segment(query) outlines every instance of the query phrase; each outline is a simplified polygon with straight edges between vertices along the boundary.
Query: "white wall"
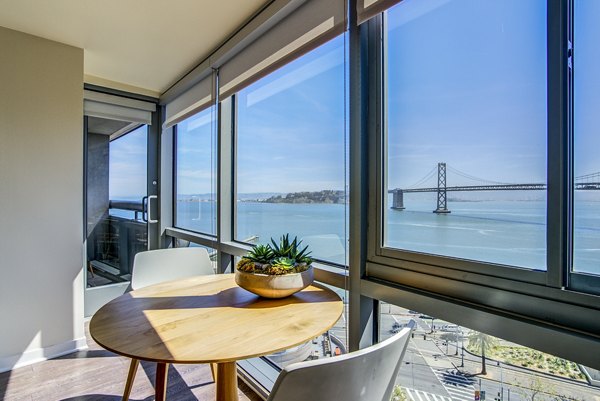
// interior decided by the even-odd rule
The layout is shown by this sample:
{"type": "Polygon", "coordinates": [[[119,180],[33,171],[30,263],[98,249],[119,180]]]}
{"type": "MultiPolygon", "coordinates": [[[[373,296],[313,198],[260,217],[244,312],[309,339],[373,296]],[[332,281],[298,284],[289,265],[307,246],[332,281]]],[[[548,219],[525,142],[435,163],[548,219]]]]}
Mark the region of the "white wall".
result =
{"type": "Polygon", "coordinates": [[[0,27],[0,301],[0,371],[31,362],[39,358],[56,356],[85,344],[83,326],[83,214],[82,210],[83,144],[82,140],[83,70],[83,50],[0,27]]]}

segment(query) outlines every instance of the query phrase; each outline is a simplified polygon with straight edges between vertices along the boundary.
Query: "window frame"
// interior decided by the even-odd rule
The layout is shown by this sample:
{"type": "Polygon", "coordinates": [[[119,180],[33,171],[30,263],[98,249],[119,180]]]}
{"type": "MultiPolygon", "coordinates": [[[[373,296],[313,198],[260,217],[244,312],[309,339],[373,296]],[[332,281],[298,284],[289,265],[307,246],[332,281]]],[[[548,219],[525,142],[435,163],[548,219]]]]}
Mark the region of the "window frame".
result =
{"type": "MultiPolygon", "coordinates": [[[[548,160],[561,160],[555,165],[548,164],[548,204],[553,207],[547,214],[548,271],[535,271],[496,264],[383,248],[383,170],[385,136],[382,65],[384,56],[383,13],[357,26],[354,0],[349,0],[349,6],[349,157],[350,211],[349,234],[350,271],[326,264],[316,263],[315,280],[341,288],[349,287],[349,349],[357,349],[377,341],[376,316],[379,300],[400,305],[555,354],[571,360],[599,367],[593,356],[600,354],[600,297],[594,294],[600,287],[600,278],[572,272],[569,257],[572,214],[572,168],[572,127],[569,118],[568,72],[566,66],[567,32],[571,29],[568,20],[572,7],[572,0],[548,0],[548,111],[548,160]],[[563,347],[566,340],[571,347],[563,347]]],[[[235,96],[217,100],[217,236],[208,236],[170,226],[168,219],[161,222],[166,238],[181,238],[217,249],[219,273],[233,271],[233,257],[245,255],[251,246],[233,240],[235,227],[236,149],[236,109],[235,96]]],[[[165,144],[175,140],[174,129],[166,131],[165,144]]],[[[175,170],[170,175],[176,186],[175,170]]]]}
{"type": "MultiPolygon", "coordinates": [[[[232,166],[233,171],[231,172],[233,179],[231,186],[233,196],[230,202],[227,203],[227,207],[231,207],[231,236],[228,240],[228,246],[238,246],[246,252],[250,250],[252,245],[239,239],[237,229],[237,215],[238,211],[236,202],[238,190],[237,191],[238,183],[237,175],[238,169],[238,156],[239,150],[238,141],[239,137],[238,124],[238,113],[239,107],[238,98],[238,93],[254,84],[269,75],[268,74],[263,77],[229,96],[226,100],[231,98],[231,125],[220,126],[223,131],[231,131],[232,143],[232,149],[228,151],[232,159],[229,165],[232,166]]],[[[316,268],[321,270],[322,274],[339,283],[339,275],[335,274],[330,276],[332,269],[339,269],[341,276],[346,277],[348,267],[342,263],[333,262],[328,260],[322,259],[317,255],[311,255],[316,268]]],[[[294,60],[294,61],[309,53],[346,34],[342,33],[331,38],[308,52],[303,54],[294,60]]],[[[290,62],[269,73],[270,74],[283,68],[292,62],[290,62]]],[[[344,46],[348,46],[344,39],[344,46]]],[[[348,61],[344,59],[344,64],[348,61]]],[[[347,165],[344,170],[348,169],[347,165]]],[[[328,281],[324,283],[330,284],[328,281]]],[[[349,107],[346,104],[345,108],[349,107]]],[[[345,131],[344,135],[348,134],[345,131]]]]}
{"type": "MultiPolygon", "coordinates": [[[[172,169],[172,228],[182,231],[198,234],[199,238],[209,239],[213,245],[217,236],[218,202],[217,202],[219,190],[218,189],[218,168],[214,169],[214,177],[210,178],[215,181],[215,234],[201,231],[197,231],[190,228],[186,228],[178,225],[177,217],[178,201],[178,156],[178,147],[179,123],[172,126],[172,169]]],[[[213,126],[220,121],[219,113],[211,110],[211,136],[214,128],[213,126]]],[[[219,152],[219,132],[214,135],[216,140],[214,153],[217,158],[215,165],[219,164],[220,157],[219,152]]],[[[217,106],[215,106],[212,102],[209,106],[198,111],[181,122],[217,106]]],[[[202,243],[202,245],[209,246],[208,244],[202,243]]]]}
{"type": "Polygon", "coordinates": [[[574,153],[574,139],[576,135],[574,128],[575,113],[574,110],[574,95],[575,65],[573,51],[576,45],[576,38],[574,33],[575,17],[575,0],[569,0],[568,5],[567,37],[570,42],[570,47],[567,43],[568,48],[571,52],[571,66],[568,85],[568,111],[569,121],[568,121],[570,133],[569,140],[570,150],[569,155],[570,159],[571,177],[572,180],[571,185],[571,209],[569,217],[573,234],[570,239],[569,243],[571,255],[568,274],[568,288],[576,291],[593,294],[600,295],[600,274],[597,275],[581,272],[574,271],[573,256],[575,249],[573,244],[575,227],[574,220],[574,211],[575,207],[574,194],[575,179],[574,164],[576,157],[574,153]]]}
{"type": "Polygon", "coordinates": [[[536,348],[556,353],[548,347],[554,339],[521,335],[523,321],[533,331],[570,341],[573,346],[561,356],[590,363],[590,346],[600,351],[600,342],[597,342],[600,326],[593,322],[600,310],[600,300],[597,296],[600,277],[590,280],[590,275],[572,273],[572,201],[573,197],[572,144],[572,128],[570,87],[571,77],[567,58],[572,2],[568,0],[547,1],[547,122],[548,126],[547,163],[547,271],[539,271],[504,265],[408,251],[383,246],[386,209],[384,205],[387,132],[385,114],[386,79],[385,62],[387,40],[384,29],[386,13],[365,22],[361,31],[362,39],[378,51],[369,51],[368,71],[363,72],[362,80],[378,81],[376,85],[371,84],[365,89],[371,119],[364,134],[369,138],[368,175],[370,179],[368,191],[371,195],[368,202],[369,224],[366,267],[360,286],[363,295],[408,307],[475,328],[536,348]],[[549,332],[545,331],[547,324],[552,326],[549,332]]]}

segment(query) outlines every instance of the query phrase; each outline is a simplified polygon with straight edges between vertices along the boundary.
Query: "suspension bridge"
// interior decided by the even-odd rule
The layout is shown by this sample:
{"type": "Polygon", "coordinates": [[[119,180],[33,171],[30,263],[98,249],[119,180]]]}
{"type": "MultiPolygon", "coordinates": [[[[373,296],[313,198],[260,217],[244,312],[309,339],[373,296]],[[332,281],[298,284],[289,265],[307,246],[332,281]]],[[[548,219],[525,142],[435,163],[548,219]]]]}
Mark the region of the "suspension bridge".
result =
{"type": "MultiPolygon", "coordinates": [[[[393,194],[392,209],[401,210],[405,210],[404,201],[404,194],[409,193],[415,193],[432,192],[437,193],[437,207],[433,212],[439,214],[451,213],[447,206],[447,192],[474,191],[503,191],[526,190],[547,190],[547,184],[543,183],[505,183],[483,179],[466,173],[446,165],[443,161],[437,164],[437,170],[435,167],[420,180],[408,188],[398,188],[389,190],[388,193],[393,194]],[[447,171],[450,171],[464,178],[479,182],[475,185],[447,186],[447,171]],[[437,186],[423,187],[419,187],[435,176],[436,169],[437,171],[437,186]]],[[[600,172],[579,176],[575,178],[575,190],[600,190],[600,172]]]]}

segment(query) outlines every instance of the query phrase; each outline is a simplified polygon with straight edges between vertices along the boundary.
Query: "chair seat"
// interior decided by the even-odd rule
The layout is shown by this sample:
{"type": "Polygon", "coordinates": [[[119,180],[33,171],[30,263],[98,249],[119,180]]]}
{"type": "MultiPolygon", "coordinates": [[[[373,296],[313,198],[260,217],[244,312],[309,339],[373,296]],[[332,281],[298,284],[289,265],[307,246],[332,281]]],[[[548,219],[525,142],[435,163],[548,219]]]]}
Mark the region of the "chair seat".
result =
{"type": "Polygon", "coordinates": [[[335,357],[292,364],[282,370],[267,401],[389,401],[393,390],[398,372],[408,344],[411,328],[404,328],[396,335],[380,343],[359,351],[335,357]]]}

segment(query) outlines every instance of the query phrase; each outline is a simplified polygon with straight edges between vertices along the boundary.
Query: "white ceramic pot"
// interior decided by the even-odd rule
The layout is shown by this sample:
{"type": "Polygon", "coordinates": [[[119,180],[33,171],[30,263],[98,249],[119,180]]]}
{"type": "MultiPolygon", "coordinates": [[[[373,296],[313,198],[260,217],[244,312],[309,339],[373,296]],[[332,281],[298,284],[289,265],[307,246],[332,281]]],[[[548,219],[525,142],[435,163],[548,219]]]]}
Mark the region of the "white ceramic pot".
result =
{"type": "Polygon", "coordinates": [[[237,284],[241,287],[259,296],[269,298],[281,298],[289,296],[305,288],[313,282],[314,278],[314,273],[313,268],[311,265],[305,272],[282,275],[269,275],[263,274],[242,272],[236,269],[235,278],[237,284]]]}

